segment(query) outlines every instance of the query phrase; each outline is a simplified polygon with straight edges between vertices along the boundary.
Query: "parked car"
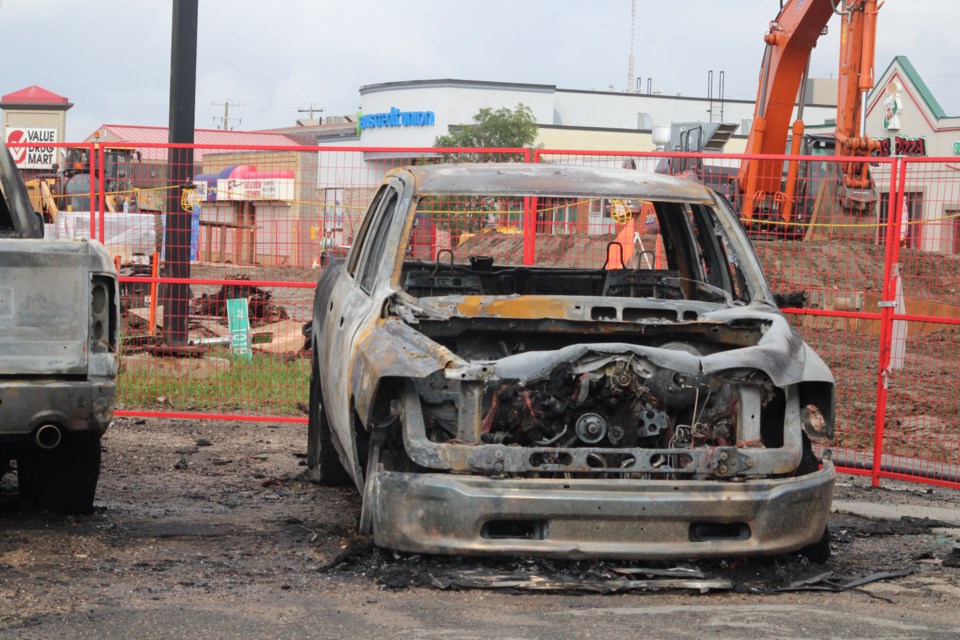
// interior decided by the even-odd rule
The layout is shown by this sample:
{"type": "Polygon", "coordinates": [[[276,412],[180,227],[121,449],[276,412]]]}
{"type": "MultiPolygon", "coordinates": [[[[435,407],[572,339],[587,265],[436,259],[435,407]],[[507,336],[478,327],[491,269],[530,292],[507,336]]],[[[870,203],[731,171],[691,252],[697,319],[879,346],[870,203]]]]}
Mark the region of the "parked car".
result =
{"type": "Polygon", "coordinates": [[[308,437],[308,467],[311,478],[323,484],[354,483],[363,496],[360,530],[372,534],[377,545],[409,552],[629,558],[688,558],[782,553],[805,548],[824,551],[835,473],[829,460],[818,461],[811,444],[828,442],[833,433],[834,393],[831,371],[778,311],[753,249],[733,210],[723,198],[697,182],[619,169],[520,164],[410,166],[389,172],[373,199],[348,257],[324,270],[316,289],[310,342],[313,350],[308,437]],[[642,224],[605,226],[600,217],[611,199],[648,203],[657,215],[656,237],[644,236],[642,224]],[[475,233],[483,225],[521,228],[521,234],[475,233]],[[425,217],[432,221],[432,234],[415,233],[425,217]],[[476,234],[461,244],[459,233],[476,234]]]}
{"type": "Polygon", "coordinates": [[[100,438],[113,419],[119,323],[116,274],[111,258],[97,241],[43,240],[43,219],[34,211],[20,175],[5,145],[0,141],[0,361],[0,474],[11,469],[10,461],[15,460],[21,500],[40,508],[63,513],[86,513],[92,511],[100,468],[100,438]]]}

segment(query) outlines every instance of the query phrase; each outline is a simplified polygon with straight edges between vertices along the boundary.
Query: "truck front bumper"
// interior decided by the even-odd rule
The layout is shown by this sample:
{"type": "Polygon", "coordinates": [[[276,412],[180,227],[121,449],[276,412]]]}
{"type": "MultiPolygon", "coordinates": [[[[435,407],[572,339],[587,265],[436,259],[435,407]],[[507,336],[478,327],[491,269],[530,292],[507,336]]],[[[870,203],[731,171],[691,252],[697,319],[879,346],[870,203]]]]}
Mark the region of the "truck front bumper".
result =
{"type": "Polygon", "coordinates": [[[519,555],[572,558],[667,559],[777,554],[797,550],[821,540],[831,507],[835,475],[834,466],[826,460],[820,471],[796,478],[767,478],[739,482],[676,480],[548,479],[495,479],[477,476],[381,471],[375,476],[373,525],[376,545],[403,551],[440,554],[519,555]]]}
{"type": "Polygon", "coordinates": [[[51,379],[47,380],[0,380],[0,438],[7,441],[18,440],[30,435],[38,427],[45,424],[55,424],[67,433],[85,433],[100,435],[107,429],[113,418],[116,385],[113,379],[79,381],[51,379]]]}

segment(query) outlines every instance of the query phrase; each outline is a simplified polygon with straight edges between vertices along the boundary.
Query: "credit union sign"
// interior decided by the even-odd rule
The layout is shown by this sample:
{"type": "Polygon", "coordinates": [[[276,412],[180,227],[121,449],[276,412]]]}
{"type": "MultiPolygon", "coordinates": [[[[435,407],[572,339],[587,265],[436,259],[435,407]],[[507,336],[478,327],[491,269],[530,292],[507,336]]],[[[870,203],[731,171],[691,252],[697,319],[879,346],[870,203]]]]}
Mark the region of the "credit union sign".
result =
{"type": "Polygon", "coordinates": [[[392,106],[389,112],[360,115],[359,126],[360,130],[371,128],[425,126],[435,126],[435,115],[433,111],[402,111],[392,106]]]}

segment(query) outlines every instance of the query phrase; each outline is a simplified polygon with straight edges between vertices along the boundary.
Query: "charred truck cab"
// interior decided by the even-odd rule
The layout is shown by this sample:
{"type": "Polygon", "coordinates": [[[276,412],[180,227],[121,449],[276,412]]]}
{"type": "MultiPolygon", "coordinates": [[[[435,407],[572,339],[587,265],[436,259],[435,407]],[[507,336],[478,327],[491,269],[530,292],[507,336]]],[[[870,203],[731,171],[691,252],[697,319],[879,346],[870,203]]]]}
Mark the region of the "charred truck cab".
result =
{"type": "Polygon", "coordinates": [[[109,255],[98,242],[44,240],[42,219],[34,212],[20,176],[5,146],[0,145],[0,181],[3,197],[0,203],[0,473],[15,459],[21,499],[40,508],[63,513],[84,513],[92,511],[100,465],[100,439],[113,418],[119,323],[116,273],[109,255]]]}
{"type": "Polygon", "coordinates": [[[813,446],[832,439],[834,412],[833,379],[828,368],[778,311],[746,234],[726,201],[702,185],[679,179],[624,170],[545,165],[489,164],[403,168],[391,172],[374,198],[348,259],[328,267],[317,286],[311,336],[313,353],[307,466],[314,480],[330,484],[352,480],[364,495],[360,526],[382,546],[410,552],[538,555],[559,557],[664,558],[775,554],[822,544],[833,493],[834,469],[829,459],[817,460],[813,446]],[[588,228],[575,219],[613,199],[636,212],[655,210],[659,227],[588,228]],[[478,232],[479,226],[529,225],[535,220],[536,236],[478,232]]]}

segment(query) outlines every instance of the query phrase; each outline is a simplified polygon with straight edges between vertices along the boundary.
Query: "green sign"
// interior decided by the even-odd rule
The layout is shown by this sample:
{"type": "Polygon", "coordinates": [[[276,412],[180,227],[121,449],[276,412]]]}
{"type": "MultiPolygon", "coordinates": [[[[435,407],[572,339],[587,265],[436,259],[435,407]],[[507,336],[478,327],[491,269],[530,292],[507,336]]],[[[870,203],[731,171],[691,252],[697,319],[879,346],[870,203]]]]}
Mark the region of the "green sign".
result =
{"type": "Polygon", "coordinates": [[[956,141],[958,142],[954,142],[953,150],[953,154],[956,155],[960,155],[960,141],[956,141]]]}
{"type": "Polygon", "coordinates": [[[233,352],[249,360],[252,360],[251,339],[251,333],[248,314],[248,298],[243,298],[227,300],[228,324],[231,335],[231,341],[233,352]]]}

